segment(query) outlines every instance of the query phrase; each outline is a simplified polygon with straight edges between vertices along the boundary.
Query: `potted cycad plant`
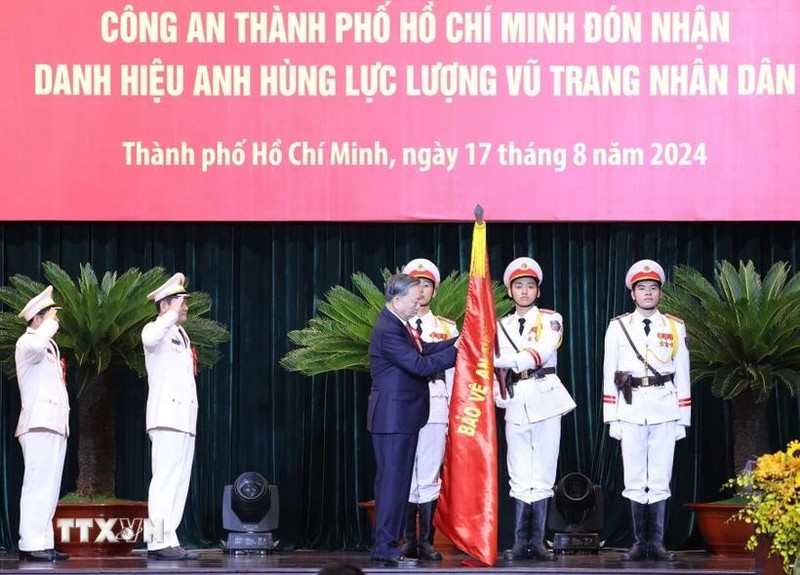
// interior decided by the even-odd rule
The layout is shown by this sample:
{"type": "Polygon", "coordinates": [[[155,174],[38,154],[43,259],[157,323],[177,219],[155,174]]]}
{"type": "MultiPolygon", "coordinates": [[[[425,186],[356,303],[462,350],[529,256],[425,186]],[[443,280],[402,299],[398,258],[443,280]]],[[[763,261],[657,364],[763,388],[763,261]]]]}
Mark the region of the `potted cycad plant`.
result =
{"type": "MultiPolygon", "coordinates": [[[[789,276],[789,266],[784,262],[775,263],[763,277],[755,271],[753,262],[740,262],[738,269],[726,260],[716,263],[713,285],[694,268],[683,266],[675,267],[673,283],[664,292],[663,308],[685,320],[689,344],[693,381],[710,383],[712,395],[730,401],[732,412],[732,427],[734,472],[742,471],[749,460],[769,451],[766,403],[777,386],[784,386],[793,396],[800,385],[800,274],[789,276]]],[[[736,549],[744,550],[744,541],[752,534],[752,525],[721,525],[721,535],[711,533],[715,523],[706,513],[717,515],[720,521],[728,521],[744,504],[734,504],[723,509],[712,504],[689,504],[696,512],[701,532],[709,544],[719,541],[728,545],[722,554],[730,554],[736,549]],[[742,541],[732,542],[731,535],[735,529],[741,532],[742,541]]]]}
{"type": "MultiPolygon", "coordinates": [[[[77,283],[55,263],[46,261],[43,265],[44,280],[54,287],[53,298],[62,309],[58,316],[60,327],[55,339],[68,366],[67,371],[73,410],[78,409],[77,450],[78,473],[75,493],[65,498],[71,502],[99,502],[104,506],[115,499],[116,447],[115,438],[115,394],[117,377],[126,370],[143,378],[145,371],[141,334],[142,327],[156,316],[156,310],[146,295],[170,277],[163,268],[154,268],[145,272],[132,268],[120,275],[113,271],[106,272],[100,281],[90,264],[81,265],[77,283]]],[[[17,338],[25,331],[25,321],[17,317],[17,313],[31,297],[42,291],[46,285],[23,275],[9,277],[9,285],[0,287],[0,300],[7,307],[0,315],[0,354],[4,373],[14,376],[14,350],[17,338]]],[[[228,338],[226,326],[204,317],[210,309],[210,297],[205,293],[195,292],[189,301],[189,315],[185,327],[197,350],[198,368],[212,366],[219,357],[217,345],[228,338]]],[[[146,518],[146,504],[132,507],[128,503],[122,515],[106,510],[91,511],[93,517],[128,517],[132,514],[146,518]]],[[[90,554],[119,552],[126,546],[120,545],[103,550],[93,549],[85,551],[90,554]]],[[[73,519],[78,512],[75,508],[63,512],[73,519]]],[[[68,552],[80,554],[82,550],[72,547],[68,552]]]]}

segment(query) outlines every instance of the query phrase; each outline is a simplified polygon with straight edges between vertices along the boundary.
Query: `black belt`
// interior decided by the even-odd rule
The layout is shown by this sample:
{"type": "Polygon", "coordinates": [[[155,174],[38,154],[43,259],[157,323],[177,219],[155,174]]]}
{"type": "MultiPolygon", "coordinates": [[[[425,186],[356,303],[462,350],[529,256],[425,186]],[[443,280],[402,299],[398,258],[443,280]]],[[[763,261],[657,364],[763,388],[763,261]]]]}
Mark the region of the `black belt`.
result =
{"type": "Polygon", "coordinates": [[[544,378],[546,375],[555,374],[557,369],[553,367],[540,368],[535,369],[530,369],[519,372],[519,379],[524,380],[533,378],[540,379],[544,378]]]}
{"type": "Polygon", "coordinates": [[[630,383],[632,388],[645,387],[663,387],[668,382],[673,381],[673,374],[652,375],[643,377],[630,377],[630,383]]]}

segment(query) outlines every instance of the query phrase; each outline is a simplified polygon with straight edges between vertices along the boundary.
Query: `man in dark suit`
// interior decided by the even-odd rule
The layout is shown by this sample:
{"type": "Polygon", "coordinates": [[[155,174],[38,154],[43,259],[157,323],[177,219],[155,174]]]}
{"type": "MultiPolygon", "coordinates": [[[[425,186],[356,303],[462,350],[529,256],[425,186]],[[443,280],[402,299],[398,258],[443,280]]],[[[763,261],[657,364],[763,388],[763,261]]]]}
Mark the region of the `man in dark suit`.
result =
{"type": "Polygon", "coordinates": [[[368,429],[372,436],[377,468],[374,492],[376,507],[372,559],[374,563],[403,567],[414,567],[416,560],[403,557],[398,543],[402,535],[419,430],[425,425],[429,415],[429,402],[428,377],[454,366],[458,339],[432,343],[423,343],[408,321],[418,313],[422,295],[420,279],[404,274],[395,274],[387,280],[385,293],[386,303],[374,326],[369,348],[372,381],[367,418],[368,429]]]}

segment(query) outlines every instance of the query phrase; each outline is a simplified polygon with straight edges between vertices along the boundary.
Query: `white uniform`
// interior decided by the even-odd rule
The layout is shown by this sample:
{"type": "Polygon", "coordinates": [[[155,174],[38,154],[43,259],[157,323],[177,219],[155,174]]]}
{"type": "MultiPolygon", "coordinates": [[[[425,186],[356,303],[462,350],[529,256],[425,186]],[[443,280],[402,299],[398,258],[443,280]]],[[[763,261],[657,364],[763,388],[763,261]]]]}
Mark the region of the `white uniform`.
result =
{"type": "Polygon", "coordinates": [[[164,542],[148,542],[148,550],[156,550],[180,545],[176,533],[182,518],[189,487],[194,450],[198,405],[194,371],[194,357],[190,341],[183,328],[177,325],[178,315],[175,311],[168,310],[143,328],[142,334],[149,389],[146,416],[146,427],[152,443],[152,478],[149,489],[148,510],[150,519],[156,521],[164,519],[164,542]]]}
{"type": "MultiPolygon", "coordinates": [[[[508,448],[507,460],[511,497],[527,504],[553,496],[561,431],[561,417],[577,406],[556,373],[539,378],[529,377],[514,384],[514,398],[502,399],[497,382],[494,390],[496,405],[505,409],[506,437],[508,448]]],[[[560,314],[534,306],[522,317],[515,313],[502,318],[500,322],[506,333],[498,329],[500,357],[513,356],[516,373],[539,368],[557,368],[557,351],[563,336],[563,321],[560,314]],[[521,335],[519,319],[525,319],[521,335]]]]}
{"type": "MultiPolygon", "coordinates": [[[[438,498],[441,486],[440,473],[444,455],[449,416],[449,403],[452,391],[454,368],[444,371],[444,378],[431,379],[429,383],[430,399],[430,414],[426,424],[419,433],[409,498],[410,503],[426,503],[438,498]]],[[[415,327],[419,318],[422,330],[421,339],[426,342],[443,341],[458,336],[458,330],[456,324],[450,320],[436,316],[429,311],[424,316],[409,320],[410,326],[415,327]]]]}
{"type": "Polygon", "coordinates": [[[16,343],[15,358],[22,408],[15,434],[18,438],[22,447],[25,467],[20,503],[19,549],[23,551],[34,551],[54,548],[54,536],[52,522],[59,496],[66,449],[66,439],[69,434],[69,402],[59,350],[52,338],[58,329],[58,322],[53,319],[44,319],[37,329],[28,328],[16,343]]]}
{"type": "Polygon", "coordinates": [[[624,466],[625,497],[642,504],[655,503],[669,498],[675,441],[683,438],[691,421],[691,406],[689,353],[685,343],[686,331],[682,320],[656,311],[650,318],[650,334],[645,336],[643,316],[637,312],[623,315],[611,321],[606,332],[603,381],[603,422],[611,424],[610,436],[620,439],[624,466]],[[637,387],[632,390],[632,404],[626,404],[622,392],[615,386],[614,375],[616,371],[626,372],[637,378],[654,375],[637,356],[622,328],[621,321],[639,353],[660,375],[672,374],[672,381],[659,386],[637,387]]]}

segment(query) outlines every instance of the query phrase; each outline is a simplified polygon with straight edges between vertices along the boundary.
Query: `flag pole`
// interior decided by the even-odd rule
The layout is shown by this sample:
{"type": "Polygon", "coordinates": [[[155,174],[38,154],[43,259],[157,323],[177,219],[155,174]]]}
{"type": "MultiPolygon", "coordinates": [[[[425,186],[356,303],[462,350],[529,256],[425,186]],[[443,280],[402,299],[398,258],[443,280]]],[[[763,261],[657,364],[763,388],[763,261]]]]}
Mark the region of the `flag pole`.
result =
{"type": "Polygon", "coordinates": [[[498,517],[497,438],[495,413],[493,365],[496,325],[493,288],[490,276],[483,206],[477,205],[474,210],[475,218],[471,251],[470,273],[463,327],[461,333],[450,406],[449,425],[442,476],[441,488],[435,521],[436,527],[453,541],[458,548],[475,559],[466,565],[494,565],[497,557],[498,517]]]}

